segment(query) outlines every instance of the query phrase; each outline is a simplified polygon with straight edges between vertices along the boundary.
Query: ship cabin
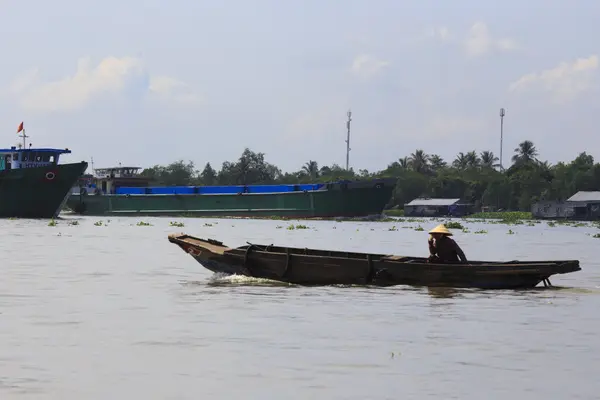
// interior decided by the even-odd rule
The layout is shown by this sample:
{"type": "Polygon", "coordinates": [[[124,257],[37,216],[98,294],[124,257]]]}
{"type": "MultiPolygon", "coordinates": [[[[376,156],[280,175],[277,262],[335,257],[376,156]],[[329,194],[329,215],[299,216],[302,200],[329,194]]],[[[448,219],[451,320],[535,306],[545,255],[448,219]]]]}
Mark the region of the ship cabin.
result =
{"type": "Polygon", "coordinates": [[[147,187],[152,179],[141,175],[140,172],[143,168],[132,166],[120,166],[114,167],[94,169],[95,175],[85,175],[80,178],[79,187],[79,193],[96,194],[115,194],[118,188],[123,186],[132,187],[147,187]]]}
{"type": "Polygon", "coordinates": [[[59,161],[60,155],[72,153],[69,149],[41,148],[18,148],[14,146],[8,149],[0,149],[0,171],[15,169],[30,168],[43,167],[51,165],[57,165],[59,161]]]}

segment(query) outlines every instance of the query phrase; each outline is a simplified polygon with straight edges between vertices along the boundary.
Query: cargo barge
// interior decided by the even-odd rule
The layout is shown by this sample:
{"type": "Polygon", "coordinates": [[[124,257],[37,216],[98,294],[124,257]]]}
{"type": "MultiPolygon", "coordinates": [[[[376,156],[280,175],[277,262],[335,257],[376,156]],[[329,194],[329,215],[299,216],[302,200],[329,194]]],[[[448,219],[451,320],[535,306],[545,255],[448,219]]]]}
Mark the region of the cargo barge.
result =
{"type": "Polygon", "coordinates": [[[162,216],[254,217],[315,218],[350,217],[364,217],[381,215],[384,208],[391,198],[396,183],[396,179],[377,179],[353,181],[341,181],[325,183],[262,185],[196,186],[150,186],[150,180],[141,176],[138,167],[116,167],[97,170],[97,177],[88,176],[74,189],[66,204],[73,212],[84,215],[105,216],[127,215],[162,216]]]}

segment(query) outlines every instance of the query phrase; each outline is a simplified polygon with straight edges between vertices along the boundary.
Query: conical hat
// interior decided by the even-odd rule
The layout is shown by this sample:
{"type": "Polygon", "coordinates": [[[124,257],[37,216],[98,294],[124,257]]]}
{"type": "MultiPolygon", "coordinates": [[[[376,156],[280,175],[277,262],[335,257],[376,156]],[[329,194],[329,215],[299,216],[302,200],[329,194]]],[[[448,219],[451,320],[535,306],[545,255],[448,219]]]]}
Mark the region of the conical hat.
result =
{"type": "Polygon", "coordinates": [[[450,236],[452,236],[452,233],[446,228],[444,224],[441,224],[437,226],[430,231],[429,232],[430,234],[437,233],[444,234],[450,236]]]}

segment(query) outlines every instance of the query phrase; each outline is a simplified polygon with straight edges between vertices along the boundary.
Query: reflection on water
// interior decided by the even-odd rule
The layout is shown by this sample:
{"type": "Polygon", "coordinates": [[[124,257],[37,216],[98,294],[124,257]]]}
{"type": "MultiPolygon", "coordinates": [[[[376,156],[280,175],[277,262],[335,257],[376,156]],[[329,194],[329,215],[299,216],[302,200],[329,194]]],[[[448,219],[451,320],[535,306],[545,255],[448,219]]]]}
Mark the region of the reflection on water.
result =
{"type": "Polygon", "coordinates": [[[460,296],[462,292],[460,289],[448,288],[441,287],[437,288],[427,288],[427,293],[431,296],[435,298],[439,298],[446,299],[454,298],[460,296]]]}
{"type": "MultiPolygon", "coordinates": [[[[466,223],[471,232],[486,229],[487,236],[457,231],[455,236],[471,260],[580,259],[583,271],[551,278],[554,287],[509,291],[396,286],[387,288],[354,286],[305,287],[252,278],[215,276],[166,239],[168,233],[182,230],[197,236],[215,238],[232,247],[248,242],[390,254],[427,255],[427,234],[408,228],[417,222],[386,223],[309,221],[307,230],[286,230],[282,221],[180,219],[186,228],[170,228],[168,218],[143,219],[152,226],[135,226],[139,219],[113,218],[96,227],[97,218],[77,218],[79,226],[69,226],[67,217],[51,228],[43,221],[5,220],[0,245],[5,255],[0,291],[0,397],[8,399],[97,399],[116,398],[173,399],[280,399],[324,398],[329,399],[451,399],[503,399],[514,397],[533,399],[597,399],[600,388],[596,372],[600,366],[599,341],[600,269],[593,250],[598,240],[590,237],[593,227],[504,226],[466,223]]],[[[438,223],[419,222],[425,229],[438,223]]]]}

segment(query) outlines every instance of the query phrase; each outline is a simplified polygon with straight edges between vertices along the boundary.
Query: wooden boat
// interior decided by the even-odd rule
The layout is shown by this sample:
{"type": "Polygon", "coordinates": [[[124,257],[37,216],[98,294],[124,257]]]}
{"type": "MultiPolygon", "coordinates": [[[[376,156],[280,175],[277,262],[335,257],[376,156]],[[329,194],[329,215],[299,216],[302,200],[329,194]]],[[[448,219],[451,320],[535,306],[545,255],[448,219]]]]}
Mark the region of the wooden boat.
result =
{"type": "Polygon", "coordinates": [[[231,248],[216,240],[198,238],[182,233],[168,235],[168,240],[181,248],[207,269],[216,273],[254,277],[301,285],[331,285],[336,284],[389,286],[394,285],[494,289],[510,289],[531,288],[543,281],[545,286],[550,286],[549,277],[555,274],[563,274],[581,270],[578,260],[542,261],[517,261],[501,262],[471,261],[465,264],[457,263],[429,263],[427,258],[404,256],[334,251],[252,244],[231,248]]]}

